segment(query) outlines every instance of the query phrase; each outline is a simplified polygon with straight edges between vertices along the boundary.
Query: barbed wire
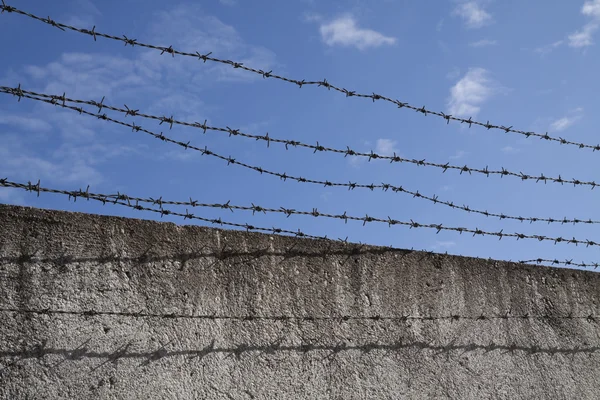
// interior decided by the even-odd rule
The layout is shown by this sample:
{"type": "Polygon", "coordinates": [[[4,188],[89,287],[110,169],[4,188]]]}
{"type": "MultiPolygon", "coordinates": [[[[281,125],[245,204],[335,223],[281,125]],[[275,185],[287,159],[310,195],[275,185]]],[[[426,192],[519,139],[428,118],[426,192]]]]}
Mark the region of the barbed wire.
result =
{"type": "MultiPolygon", "coordinates": [[[[18,88],[14,90],[0,89],[0,93],[12,94],[20,99],[25,98],[43,102],[91,116],[107,121],[131,128],[133,131],[146,133],[165,142],[176,144],[186,149],[191,149],[199,152],[203,155],[208,155],[227,161],[228,165],[238,165],[258,172],[278,177],[284,181],[289,179],[299,182],[323,185],[326,187],[346,187],[350,190],[358,188],[364,188],[372,190],[377,189],[399,191],[404,191],[403,188],[386,183],[378,184],[360,184],[351,182],[347,183],[343,183],[317,180],[291,176],[286,173],[281,173],[272,171],[237,161],[233,158],[220,155],[210,150],[205,145],[204,149],[191,145],[189,141],[187,143],[169,138],[163,135],[163,133],[157,134],[133,123],[131,124],[108,117],[106,114],[95,114],[85,110],[81,107],[75,107],[60,103],[57,99],[42,98],[24,93],[18,88]]],[[[523,180],[532,179],[557,182],[562,184],[567,183],[572,183],[575,185],[588,185],[592,186],[592,191],[595,187],[600,185],[594,182],[584,182],[577,180],[563,180],[559,175],[559,178],[552,178],[543,176],[537,177],[523,174],[523,180]]],[[[492,173],[498,173],[502,175],[511,175],[518,176],[520,175],[503,169],[502,171],[489,171],[486,166],[486,170],[481,170],[469,168],[469,172],[480,172],[488,175],[492,173]]],[[[460,168],[446,165],[427,163],[422,164],[425,165],[435,166],[445,170],[451,168],[460,168]]],[[[515,219],[521,219],[521,217],[515,217],[515,219]]],[[[575,220],[568,220],[569,223],[575,220]]],[[[422,165],[418,161],[417,165],[422,165]]],[[[486,211],[481,213],[485,215],[486,211]]],[[[465,206],[463,209],[469,208],[465,206]]]]}
{"type": "Polygon", "coordinates": [[[500,240],[505,237],[511,237],[517,240],[523,239],[554,242],[554,244],[560,243],[600,247],[600,243],[589,240],[581,240],[574,237],[570,239],[559,237],[549,237],[541,235],[530,235],[519,233],[489,232],[476,228],[450,227],[439,224],[425,224],[413,221],[401,221],[390,218],[384,219],[367,215],[363,217],[351,216],[345,212],[341,215],[323,213],[314,208],[310,211],[299,211],[282,207],[278,209],[269,208],[255,205],[249,206],[242,206],[232,205],[228,202],[223,204],[207,204],[194,201],[190,199],[190,202],[181,202],[159,199],[133,197],[125,194],[110,195],[89,193],[89,185],[85,191],[81,190],[73,191],[46,188],[42,187],[39,180],[37,184],[12,182],[7,179],[0,179],[0,187],[10,187],[38,193],[44,192],[67,195],[75,199],[79,197],[103,202],[123,205],[139,210],[155,211],[163,215],[172,215],[184,217],[184,219],[198,219],[203,221],[225,225],[240,227],[250,230],[268,231],[274,233],[289,233],[301,237],[306,237],[318,239],[328,239],[324,237],[320,237],[305,234],[300,231],[296,232],[277,229],[259,228],[246,224],[239,224],[222,222],[221,219],[209,219],[195,216],[186,209],[185,214],[163,209],[163,204],[176,205],[188,205],[194,207],[205,207],[232,210],[241,210],[266,213],[282,213],[288,216],[295,215],[301,215],[342,220],[346,222],[350,220],[363,222],[363,226],[373,222],[386,224],[390,227],[398,225],[414,228],[435,229],[437,234],[442,231],[449,231],[473,234],[473,236],[496,236],[500,240]],[[142,206],[139,202],[160,205],[158,210],[142,206]]]}
{"type": "MultiPolygon", "coordinates": [[[[325,236],[319,236],[307,234],[299,230],[294,231],[276,228],[269,228],[259,227],[252,225],[235,223],[224,221],[220,218],[216,219],[205,218],[186,212],[185,214],[169,210],[163,208],[157,209],[141,206],[137,201],[135,205],[128,201],[123,201],[123,199],[131,200],[131,197],[124,195],[100,195],[89,192],[89,186],[88,190],[68,191],[40,187],[40,180],[36,185],[29,182],[26,184],[11,182],[6,179],[0,179],[0,187],[14,188],[21,189],[31,192],[37,192],[38,196],[42,192],[67,195],[75,201],[78,198],[90,199],[101,202],[105,205],[107,203],[119,205],[142,211],[148,211],[161,214],[161,216],[170,215],[182,217],[186,219],[198,220],[222,226],[228,226],[242,228],[248,231],[254,231],[267,232],[273,234],[287,234],[302,238],[307,238],[321,240],[332,240],[325,236]]],[[[337,239],[341,242],[347,243],[347,239],[337,239]]]]}
{"type": "Polygon", "coordinates": [[[456,314],[436,316],[432,315],[421,315],[405,314],[398,316],[383,316],[379,315],[371,316],[336,315],[324,316],[264,315],[256,315],[252,314],[244,315],[196,314],[170,313],[153,313],[142,311],[100,311],[91,309],[85,310],[66,310],[45,308],[39,309],[8,307],[0,307],[0,312],[11,313],[47,315],[69,315],[89,317],[100,316],[109,316],[139,318],[180,319],[219,320],[250,321],[298,321],[302,322],[319,321],[407,321],[415,320],[424,321],[431,321],[448,320],[452,321],[467,320],[473,321],[496,320],[584,320],[590,322],[596,322],[600,317],[593,314],[575,316],[577,315],[529,314],[531,313],[514,314],[507,312],[503,314],[479,315],[462,315],[456,314]]]}
{"type": "MultiPolygon", "coordinates": [[[[76,111],[82,114],[86,114],[104,120],[132,128],[133,131],[141,131],[161,140],[167,142],[179,145],[185,148],[200,151],[202,155],[209,155],[228,162],[228,165],[236,164],[255,171],[280,177],[285,180],[289,179],[305,183],[320,184],[326,186],[337,186],[348,187],[349,190],[357,188],[367,188],[373,190],[378,187],[386,190],[390,189],[400,191],[390,184],[375,185],[373,184],[369,185],[353,183],[338,183],[326,181],[321,181],[291,176],[284,173],[273,172],[265,169],[240,162],[230,157],[225,157],[211,151],[206,148],[202,149],[187,143],[182,142],[166,137],[161,133],[157,134],[133,123],[131,124],[110,118],[106,114],[98,115],[79,108],[60,103],[55,99],[48,99],[38,98],[32,95],[19,92],[18,96],[40,101],[76,111]]],[[[452,230],[461,233],[466,232],[474,235],[490,235],[500,237],[515,237],[518,239],[536,239],[540,241],[553,241],[556,243],[562,242],[576,244],[583,244],[595,246],[599,244],[589,240],[567,239],[560,237],[555,238],[538,235],[527,235],[519,233],[505,234],[502,231],[498,232],[487,232],[479,229],[455,228],[444,227],[441,225],[431,224],[422,226],[425,227],[435,227],[436,229],[442,226],[442,230],[452,230]]],[[[405,223],[412,227],[421,227],[422,224],[416,223],[411,221],[411,223],[405,223]]],[[[399,222],[390,219],[381,221],[390,224],[399,224],[399,222]]],[[[371,222],[372,217],[356,218],[365,222],[371,222]]]]}
{"type": "MultiPolygon", "coordinates": [[[[174,203],[186,204],[182,202],[171,202],[161,199],[163,198],[155,199],[150,198],[145,200],[154,204],[160,204],[160,209],[153,209],[146,207],[142,207],[137,203],[143,199],[135,197],[132,197],[119,193],[111,195],[97,195],[89,192],[89,185],[86,190],[68,191],[46,188],[42,188],[39,179],[37,185],[30,182],[26,184],[11,182],[6,179],[0,179],[0,187],[23,189],[29,192],[36,192],[39,196],[41,192],[60,194],[67,195],[75,201],[80,197],[100,201],[105,205],[107,203],[116,204],[132,208],[138,210],[144,210],[161,214],[161,218],[165,215],[171,215],[183,217],[185,219],[195,219],[214,224],[243,228],[247,231],[254,231],[265,232],[275,234],[288,234],[297,237],[328,241],[339,242],[344,244],[348,244],[348,236],[344,239],[339,238],[336,240],[328,238],[327,235],[323,236],[310,235],[302,232],[301,230],[293,231],[276,228],[263,228],[248,224],[240,224],[223,221],[221,218],[215,219],[202,218],[189,213],[183,214],[163,209],[161,204],[174,203]],[[131,204],[131,201],[136,201],[136,204],[131,204]],[[126,202],[118,200],[126,200],[126,202]]],[[[563,264],[567,266],[592,267],[597,270],[600,263],[585,262],[579,263],[568,260],[563,261],[539,258],[526,261],[517,261],[517,263],[531,265],[534,263],[538,265],[545,263],[554,265],[563,264]]],[[[416,250],[412,247],[410,251],[419,251],[430,255],[437,254],[432,251],[422,250],[416,250]]],[[[218,206],[222,208],[233,208],[229,202],[218,206]]],[[[379,246],[384,249],[394,250],[394,246],[379,246]]],[[[253,205],[250,209],[254,212],[258,210],[257,206],[253,205]]],[[[198,206],[197,202],[190,200],[189,205],[193,205],[198,206]]],[[[509,263],[513,260],[507,260],[509,263]]],[[[444,255],[448,255],[447,251],[444,255]]]]}
{"type": "MultiPolygon", "coordinates": [[[[159,126],[166,122],[171,127],[176,124],[202,129],[203,131],[212,130],[227,133],[231,136],[240,136],[267,141],[267,148],[271,142],[284,143],[286,148],[299,146],[313,149],[317,151],[328,151],[353,156],[362,156],[370,159],[387,159],[412,162],[417,160],[408,160],[395,156],[387,156],[374,153],[362,153],[353,151],[348,146],[348,150],[343,150],[324,147],[318,144],[315,146],[297,141],[272,138],[267,135],[262,136],[243,133],[236,129],[207,126],[206,121],[202,124],[179,121],[171,117],[163,117],[141,113],[138,109],[130,108],[125,105],[125,109],[109,105],[104,103],[104,96],[101,102],[67,98],[65,93],[61,95],[51,95],[25,90],[20,87],[15,88],[0,86],[0,91],[12,94],[20,92],[30,95],[49,99],[54,102],[69,102],[79,104],[84,104],[97,107],[101,110],[105,108],[111,110],[123,113],[127,116],[138,116],[159,121],[159,126]]],[[[514,216],[474,209],[466,205],[458,205],[453,202],[440,199],[437,195],[429,196],[398,186],[383,184],[393,191],[411,195],[415,198],[427,200],[436,204],[441,204],[451,208],[495,218],[520,221],[521,222],[538,222],[568,224],[600,224],[600,221],[589,219],[580,219],[533,217],[514,216]]],[[[357,187],[364,187],[371,188],[372,185],[357,185],[357,187]]]]}
{"type": "Polygon", "coordinates": [[[519,263],[524,264],[538,264],[536,265],[544,264],[557,265],[574,266],[581,267],[585,268],[592,267],[596,270],[600,264],[600,263],[588,263],[582,262],[578,263],[568,259],[563,261],[556,259],[547,259],[537,258],[539,259],[518,261],[519,263]]]}
{"type": "Polygon", "coordinates": [[[558,137],[550,136],[547,132],[543,134],[534,132],[515,129],[511,126],[497,125],[491,123],[473,120],[472,117],[466,118],[457,117],[441,112],[434,111],[425,107],[419,107],[375,93],[367,94],[357,92],[333,85],[326,79],[319,81],[298,80],[275,74],[271,71],[265,71],[243,65],[243,63],[214,57],[211,52],[204,54],[197,51],[193,53],[174,49],[172,45],[168,47],[154,45],[140,42],[135,39],[131,39],[124,35],[120,37],[96,31],[96,25],[90,30],[76,27],[55,21],[50,18],[44,18],[8,5],[2,0],[1,12],[16,13],[50,25],[64,31],[66,29],[91,36],[96,40],[101,37],[122,42],[127,46],[138,46],[159,51],[161,55],[165,54],[187,56],[204,62],[208,61],[226,65],[262,76],[264,78],[271,78],[294,84],[301,88],[305,86],[316,86],[336,91],[348,97],[353,97],[370,99],[374,102],[380,100],[396,105],[399,109],[409,109],[425,115],[432,115],[443,118],[447,124],[451,121],[467,124],[469,128],[473,125],[484,127],[488,130],[498,130],[523,135],[527,137],[537,137],[543,140],[577,147],[581,149],[586,148],[596,151],[600,151],[600,144],[594,145],[577,142],[558,137]]]}

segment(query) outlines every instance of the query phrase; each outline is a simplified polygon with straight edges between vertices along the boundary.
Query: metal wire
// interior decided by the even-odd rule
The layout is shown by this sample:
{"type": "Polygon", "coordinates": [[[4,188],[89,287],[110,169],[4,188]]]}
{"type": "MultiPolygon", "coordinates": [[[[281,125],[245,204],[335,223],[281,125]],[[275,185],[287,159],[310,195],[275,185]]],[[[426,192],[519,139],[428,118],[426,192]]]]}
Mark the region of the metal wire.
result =
{"type": "MultiPolygon", "coordinates": [[[[327,186],[335,186],[348,187],[349,189],[364,188],[372,190],[379,188],[385,191],[397,188],[388,183],[376,184],[338,183],[308,179],[300,177],[293,177],[283,173],[274,172],[239,162],[232,158],[221,156],[211,151],[206,148],[202,149],[192,145],[188,142],[186,143],[167,138],[162,134],[157,134],[133,123],[129,124],[109,117],[105,114],[100,114],[104,107],[102,103],[98,103],[99,113],[95,114],[85,110],[81,107],[74,107],[61,102],[58,98],[43,98],[28,94],[22,91],[20,85],[15,89],[0,89],[0,93],[12,94],[20,99],[25,98],[43,102],[78,112],[84,114],[132,128],[133,131],[140,131],[151,135],[164,141],[179,145],[187,149],[199,151],[204,155],[210,155],[221,159],[228,162],[228,164],[235,164],[240,165],[258,172],[277,176],[284,180],[290,179],[300,182],[306,182],[320,184],[327,186]]],[[[444,172],[449,169],[459,170],[461,175],[464,172],[472,173],[473,172],[483,174],[489,177],[489,175],[496,174],[502,176],[511,176],[518,177],[522,180],[535,180],[536,183],[542,181],[545,183],[549,181],[562,184],[567,183],[577,186],[591,186],[592,190],[600,184],[593,181],[581,181],[577,179],[568,180],[561,177],[556,178],[543,175],[535,176],[519,173],[512,172],[503,168],[498,171],[492,171],[487,168],[483,169],[471,168],[466,166],[462,167],[445,164],[439,164],[427,162],[424,160],[407,160],[417,165],[441,168],[444,172]]]]}
{"type": "MultiPolygon", "coordinates": [[[[331,240],[324,236],[318,236],[306,234],[299,230],[294,231],[276,228],[268,228],[258,227],[248,224],[242,224],[227,222],[219,218],[215,219],[203,218],[187,212],[185,214],[165,209],[164,208],[156,209],[143,206],[138,203],[131,204],[131,197],[122,194],[116,195],[100,195],[89,192],[89,188],[85,191],[80,190],[76,191],[67,191],[41,187],[39,181],[35,185],[30,182],[26,184],[11,182],[6,179],[0,179],[0,187],[16,188],[25,190],[31,192],[38,192],[38,197],[41,192],[69,195],[69,199],[84,198],[88,200],[94,200],[99,202],[119,205],[142,211],[148,211],[162,215],[170,215],[182,217],[188,219],[198,220],[222,226],[230,226],[244,229],[247,231],[256,231],[267,232],[273,234],[288,234],[297,237],[307,238],[321,240],[331,240]]],[[[346,242],[348,240],[337,239],[342,242],[346,242]]]]}
{"type": "Polygon", "coordinates": [[[545,259],[539,258],[532,260],[527,260],[519,261],[519,263],[526,264],[543,264],[556,265],[575,266],[584,268],[593,267],[595,270],[600,264],[596,263],[574,262],[571,258],[571,260],[568,259],[563,261],[556,259],[545,259]]]}
{"type": "MultiPolygon", "coordinates": [[[[271,137],[267,134],[264,136],[254,135],[242,132],[236,129],[208,126],[205,120],[204,124],[179,121],[172,117],[159,116],[142,113],[138,109],[130,108],[126,104],[124,109],[109,105],[104,103],[104,96],[101,102],[68,98],[65,93],[61,95],[51,95],[24,90],[20,86],[15,88],[0,86],[0,92],[14,94],[19,92],[36,97],[46,98],[55,102],[82,104],[98,107],[100,110],[107,109],[123,113],[127,116],[138,116],[159,121],[159,125],[166,123],[171,127],[175,124],[201,129],[204,133],[209,130],[227,133],[231,136],[239,136],[266,141],[268,148],[271,142],[285,144],[286,151],[289,147],[302,147],[314,149],[314,153],[321,151],[339,153],[352,156],[360,156],[372,159],[388,159],[392,162],[413,162],[417,164],[417,160],[410,160],[399,157],[380,155],[372,152],[368,153],[355,152],[349,148],[344,150],[329,148],[319,145],[310,145],[299,141],[279,139],[271,137]]],[[[568,224],[600,224],[600,221],[590,219],[566,218],[524,217],[507,215],[503,213],[497,213],[474,209],[466,205],[458,205],[453,202],[439,199],[436,195],[430,196],[424,195],[417,191],[413,191],[400,186],[384,184],[390,190],[411,195],[415,198],[427,200],[436,204],[444,205],[451,208],[495,218],[525,222],[538,222],[568,224]]],[[[356,185],[356,187],[369,188],[374,187],[386,189],[382,186],[364,185],[356,185]]]]}
{"type": "Polygon", "coordinates": [[[199,52],[187,52],[174,49],[173,46],[165,47],[140,42],[135,39],[131,39],[125,35],[117,36],[103,33],[96,31],[95,26],[90,30],[76,27],[54,21],[50,17],[44,18],[5,4],[3,0],[0,9],[3,12],[19,14],[47,24],[64,31],[66,29],[91,36],[96,40],[101,37],[122,42],[127,46],[138,46],[159,51],[161,55],[166,54],[192,57],[205,63],[208,61],[222,64],[259,75],[265,78],[271,78],[294,84],[301,88],[305,86],[315,86],[333,90],[348,97],[353,97],[370,99],[374,102],[380,100],[396,105],[399,109],[407,109],[415,111],[425,116],[432,115],[443,118],[447,123],[454,121],[470,126],[474,125],[483,127],[489,130],[499,130],[518,134],[528,137],[537,137],[544,140],[561,144],[575,146],[581,149],[585,148],[600,151],[600,144],[592,145],[551,136],[547,133],[539,133],[515,129],[511,126],[498,125],[487,122],[476,121],[471,118],[461,118],[428,109],[424,106],[418,107],[374,92],[370,94],[360,93],[333,85],[326,79],[319,81],[298,80],[275,74],[271,71],[266,71],[246,66],[239,62],[217,58],[210,52],[203,54],[199,52]]]}
{"type": "Polygon", "coordinates": [[[248,230],[254,230],[267,231],[273,233],[287,233],[302,237],[308,237],[318,239],[326,239],[326,237],[307,235],[301,232],[290,231],[259,228],[246,224],[238,224],[222,222],[221,219],[209,219],[197,217],[186,210],[185,214],[163,209],[163,204],[178,205],[188,205],[194,207],[206,207],[222,209],[233,211],[234,209],[265,213],[282,213],[288,216],[299,215],[328,218],[342,220],[347,223],[348,220],[360,221],[365,225],[373,222],[386,224],[390,227],[397,225],[407,226],[411,228],[435,229],[437,234],[442,231],[449,231],[473,234],[473,236],[494,236],[499,238],[510,237],[517,239],[525,239],[578,245],[595,246],[600,247],[600,243],[589,240],[582,240],[574,238],[570,239],[559,237],[549,237],[541,235],[528,235],[520,233],[489,232],[478,228],[448,227],[441,224],[423,224],[412,220],[408,221],[400,221],[388,217],[387,219],[372,217],[368,215],[364,217],[350,216],[345,212],[337,215],[319,212],[315,207],[310,211],[299,211],[282,207],[275,209],[255,205],[249,206],[242,206],[232,205],[228,202],[223,204],[207,204],[194,201],[190,199],[190,202],[180,202],[158,199],[133,197],[125,194],[110,195],[89,193],[89,185],[86,190],[68,191],[41,187],[39,179],[37,184],[12,182],[7,179],[0,179],[0,186],[16,188],[36,193],[46,192],[67,195],[74,198],[81,197],[98,201],[123,205],[136,209],[157,212],[163,215],[174,215],[183,217],[187,219],[197,219],[207,222],[244,228],[248,230]],[[138,203],[149,203],[160,206],[159,210],[142,206],[138,203]]]}
{"type": "MultiPolygon", "coordinates": [[[[473,236],[479,235],[486,236],[497,236],[500,240],[504,237],[515,237],[517,240],[522,239],[535,239],[539,241],[553,241],[556,245],[557,243],[584,244],[587,246],[600,246],[600,243],[591,240],[569,239],[561,237],[548,237],[541,235],[528,235],[520,233],[511,233],[507,234],[502,231],[496,232],[490,232],[484,231],[478,228],[472,229],[457,227],[445,227],[440,224],[421,224],[413,221],[409,222],[396,221],[390,218],[386,220],[376,219],[367,215],[365,218],[356,218],[364,223],[377,221],[384,222],[390,225],[402,224],[415,228],[423,227],[436,229],[438,232],[442,230],[449,230],[458,232],[461,234],[464,232],[473,234],[473,236]]],[[[234,159],[221,156],[207,149],[201,149],[187,143],[180,142],[166,137],[161,133],[160,135],[142,128],[139,126],[112,119],[103,114],[98,118],[126,126],[131,127],[133,131],[141,131],[149,134],[156,138],[188,148],[199,151],[203,154],[211,155],[226,161],[230,164],[237,164],[256,171],[277,176],[283,179],[291,179],[301,182],[325,184],[324,186],[349,186],[349,190],[358,187],[366,187],[371,188],[371,186],[354,184],[341,184],[329,182],[324,182],[288,176],[284,174],[273,172],[239,162],[234,159]]],[[[26,94],[20,94],[21,97],[30,98],[77,111],[83,114],[95,115],[80,108],[76,108],[65,104],[64,105],[55,100],[42,99],[26,94]]],[[[380,185],[372,185],[373,189],[380,185]]],[[[351,218],[342,216],[346,220],[351,218]]]]}

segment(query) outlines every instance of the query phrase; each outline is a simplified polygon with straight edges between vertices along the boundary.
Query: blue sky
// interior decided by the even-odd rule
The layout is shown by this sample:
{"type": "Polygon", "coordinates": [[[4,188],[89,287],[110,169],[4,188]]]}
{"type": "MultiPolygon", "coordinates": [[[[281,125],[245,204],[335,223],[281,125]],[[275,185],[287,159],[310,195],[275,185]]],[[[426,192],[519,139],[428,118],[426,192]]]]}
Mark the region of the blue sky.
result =
{"type": "MultiPolygon", "coordinates": [[[[84,28],[137,39],[142,42],[212,55],[297,79],[322,80],[363,93],[374,92],[429,109],[591,144],[600,143],[597,95],[600,85],[597,78],[600,1],[462,1],[442,0],[435,2],[388,0],[252,2],[239,0],[187,1],[66,1],[59,3],[11,0],[6,3],[40,16],[84,28]]],[[[466,126],[366,99],[351,98],[316,87],[299,87],[218,64],[181,57],[161,56],[155,51],[60,30],[20,15],[3,13],[0,17],[0,36],[4,37],[0,84],[81,99],[104,102],[191,122],[208,120],[210,125],[235,128],[254,134],[357,150],[480,168],[507,169],[528,174],[594,180],[600,153],[495,130],[466,126]]],[[[503,221],[471,214],[398,193],[325,187],[279,180],[165,143],[123,127],[38,102],[1,95],[0,100],[0,175],[14,181],[41,180],[42,186],[71,190],[91,186],[90,191],[182,200],[262,206],[376,217],[496,231],[514,232],[600,241],[597,225],[568,225],[503,221]]],[[[224,135],[175,125],[171,130],[155,121],[126,117],[145,128],[271,170],[319,180],[366,183],[389,183],[473,208],[526,217],[600,219],[597,203],[599,189],[465,174],[379,160],[374,161],[300,149],[285,150],[284,146],[224,135]]],[[[268,227],[273,226],[357,242],[501,259],[555,258],[599,262],[599,249],[567,244],[496,238],[383,225],[300,216],[265,215],[196,208],[195,215],[268,227]]],[[[63,196],[45,194],[40,197],[13,189],[0,189],[0,202],[48,208],[155,219],[155,214],[84,201],[70,202],[63,196]]],[[[163,217],[168,221],[183,223],[179,218],[163,217]]],[[[108,114],[123,121],[121,113],[108,114]]]]}

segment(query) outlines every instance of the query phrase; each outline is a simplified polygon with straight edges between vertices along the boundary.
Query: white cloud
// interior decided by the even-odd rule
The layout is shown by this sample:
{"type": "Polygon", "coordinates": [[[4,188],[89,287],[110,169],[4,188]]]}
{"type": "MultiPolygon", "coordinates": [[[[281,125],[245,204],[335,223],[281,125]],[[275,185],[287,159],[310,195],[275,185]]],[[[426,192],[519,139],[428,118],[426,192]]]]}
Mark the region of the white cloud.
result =
{"type": "Polygon", "coordinates": [[[391,45],[397,42],[395,38],[386,36],[373,30],[358,27],[355,19],[350,16],[342,16],[320,26],[320,32],[323,42],[329,46],[341,45],[342,46],[354,46],[360,50],[364,50],[368,48],[377,47],[384,45],[391,45]]]}
{"type": "Polygon", "coordinates": [[[232,6],[236,4],[236,1],[234,0],[219,0],[220,3],[227,6],[232,6]]]}
{"type": "Polygon", "coordinates": [[[450,97],[448,101],[448,111],[451,115],[469,117],[477,115],[480,110],[482,104],[498,90],[497,86],[489,77],[489,72],[482,68],[471,68],[450,90],[450,97]]]}
{"type": "Polygon", "coordinates": [[[388,156],[392,156],[397,150],[396,148],[397,142],[389,139],[378,139],[376,143],[376,152],[381,155],[388,156]]]}
{"type": "Polygon", "coordinates": [[[593,38],[592,37],[594,32],[600,27],[598,23],[592,22],[587,24],[580,30],[568,36],[569,44],[570,47],[578,48],[590,46],[594,44],[593,38]]]}
{"type": "Polygon", "coordinates": [[[552,122],[550,126],[550,130],[558,132],[558,131],[562,131],[568,128],[578,121],[581,117],[577,116],[573,117],[563,117],[552,122]]]}
{"type": "Polygon", "coordinates": [[[600,19],[600,0],[593,0],[589,1],[586,1],[583,6],[581,11],[584,15],[599,19],[600,19]]]}
{"type": "Polygon", "coordinates": [[[463,2],[454,9],[453,14],[460,17],[464,20],[467,27],[473,29],[480,28],[489,24],[493,22],[492,16],[486,11],[484,9],[480,1],[471,0],[463,2]]]}
{"type": "Polygon", "coordinates": [[[583,109],[580,107],[570,111],[567,116],[562,117],[555,120],[550,123],[550,130],[557,132],[565,130],[569,128],[583,117],[583,109]]]}
{"type": "Polygon", "coordinates": [[[600,0],[591,0],[585,2],[581,9],[581,13],[586,16],[592,18],[592,21],[584,25],[582,29],[573,33],[568,36],[569,45],[570,47],[579,48],[590,46],[594,44],[593,35],[600,27],[600,0]]]}
{"type": "Polygon", "coordinates": [[[574,120],[568,117],[563,117],[551,123],[550,128],[551,130],[556,131],[560,131],[564,130],[570,126],[574,123],[574,120]]]}
{"type": "Polygon", "coordinates": [[[483,47],[492,46],[497,44],[497,41],[495,40],[484,39],[474,42],[472,42],[468,45],[471,47],[480,48],[478,47],[483,47]]]}

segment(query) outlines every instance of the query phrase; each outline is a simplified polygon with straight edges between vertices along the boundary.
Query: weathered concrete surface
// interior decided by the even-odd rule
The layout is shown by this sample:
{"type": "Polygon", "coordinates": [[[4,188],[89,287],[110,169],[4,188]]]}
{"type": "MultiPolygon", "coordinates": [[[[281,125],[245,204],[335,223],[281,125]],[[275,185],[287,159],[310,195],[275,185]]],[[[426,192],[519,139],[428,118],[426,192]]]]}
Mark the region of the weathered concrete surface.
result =
{"type": "Polygon", "coordinates": [[[385,251],[381,249],[127,219],[6,206],[0,206],[0,399],[130,398],[157,399],[221,398],[226,399],[385,399],[397,398],[518,399],[600,399],[600,328],[593,316],[599,316],[600,274],[405,251],[385,251]],[[205,318],[184,318],[180,316],[204,314],[205,318]],[[146,315],[117,315],[140,312],[146,315]]]}

